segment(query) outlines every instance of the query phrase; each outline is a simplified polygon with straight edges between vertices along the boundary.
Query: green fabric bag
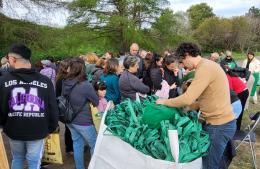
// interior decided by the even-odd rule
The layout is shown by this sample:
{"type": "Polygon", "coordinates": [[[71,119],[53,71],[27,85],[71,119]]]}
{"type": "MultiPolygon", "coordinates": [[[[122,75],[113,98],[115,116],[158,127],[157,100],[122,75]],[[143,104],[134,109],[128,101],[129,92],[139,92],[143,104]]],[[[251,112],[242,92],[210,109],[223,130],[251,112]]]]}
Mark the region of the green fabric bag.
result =
{"type": "Polygon", "coordinates": [[[186,114],[181,113],[181,109],[167,107],[162,105],[156,105],[155,102],[157,98],[153,96],[150,96],[141,102],[136,101],[134,102],[127,100],[119,104],[113,109],[109,110],[105,119],[105,123],[107,126],[107,130],[111,132],[111,134],[120,138],[131,145],[138,150],[145,154],[153,157],[153,158],[170,161],[174,161],[171,152],[170,143],[168,135],[168,130],[178,130],[179,146],[180,151],[179,158],[179,162],[186,163],[205,155],[210,145],[208,134],[202,130],[202,127],[198,120],[197,112],[190,112],[186,114]]]}
{"type": "Polygon", "coordinates": [[[254,96],[254,95],[256,91],[259,79],[259,72],[255,73],[253,73],[254,79],[254,83],[252,89],[250,93],[250,96],[254,96]]]}
{"type": "Polygon", "coordinates": [[[183,77],[181,81],[183,82],[181,83],[183,83],[189,80],[189,79],[193,79],[195,76],[195,71],[190,71],[188,74],[183,77]]]}
{"type": "Polygon", "coordinates": [[[160,122],[163,120],[168,120],[172,119],[175,115],[175,114],[179,114],[179,109],[175,108],[171,108],[163,105],[159,105],[152,103],[148,104],[144,107],[144,113],[142,118],[143,122],[149,126],[151,128],[156,128],[160,127],[160,122]]]}

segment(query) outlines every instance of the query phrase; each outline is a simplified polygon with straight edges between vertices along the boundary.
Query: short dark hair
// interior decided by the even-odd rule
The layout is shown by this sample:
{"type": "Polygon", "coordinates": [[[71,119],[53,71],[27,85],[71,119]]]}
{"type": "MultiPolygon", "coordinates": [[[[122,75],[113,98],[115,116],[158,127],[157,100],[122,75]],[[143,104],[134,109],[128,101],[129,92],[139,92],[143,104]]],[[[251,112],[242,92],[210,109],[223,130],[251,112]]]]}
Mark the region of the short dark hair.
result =
{"type": "Polygon", "coordinates": [[[177,49],[175,54],[178,58],[179,59],[180,59],[188,55],[192,56],[193,57],[198,57],[196,56],[201,55],[201,52],[199,48],[196,44],[189,42],[183,42],[185,43],[181,43],[177,49]]]}
{"type": "Polygon", "coordinates": [[[138,63],[138,58],[135,56],[128,56],[124,59],[123,64],[124,68],[127,69],[128,69],[133,66],[137,63],[138,63]]]}
{"type": "Polygon", "coordinates": [[[119,65],[119,61],[117,59],[113,58],[112,58],[108,60],[105,65],[104,72],[106,74],[112,74],[117,72],[117,69],[119,65]]]}
{"type": "Polygon", "coordinates": [[[12,44],[10,48],[8,53],[13,53],[19,55],[24,59],[26,60],[30,60],[31,56],[31,51],[28,47],[23,44],[12,44]]]}
{"type": "Polygon", "coordinates": [[[160,61],[161,58],[164,58],[162,56],[156,53],[153,53],[153,55],[151,63],[150,68],[157,68],[158,67],[156,62],[160,61]]]}
{"type": "Polygon", "coordinates": [[[94,85],[94,87],[95,91],[102,90],[106,90],[106,84],[102,81],[97,81],[94,85]]]}

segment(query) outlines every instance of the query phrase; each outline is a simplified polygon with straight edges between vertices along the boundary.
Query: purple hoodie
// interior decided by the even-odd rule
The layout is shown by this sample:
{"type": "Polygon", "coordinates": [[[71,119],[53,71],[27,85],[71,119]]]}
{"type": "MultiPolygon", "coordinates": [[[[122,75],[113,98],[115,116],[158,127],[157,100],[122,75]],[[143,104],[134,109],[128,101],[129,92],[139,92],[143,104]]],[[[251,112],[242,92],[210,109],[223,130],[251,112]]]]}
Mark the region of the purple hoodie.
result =
{"type": "Polygon", "coordinates": [[[54,69],[50,67],[44,67],[40,72],[41,74],[47,76],[52,82],[55,88],[55,85],[56,73],[54,69]]]}

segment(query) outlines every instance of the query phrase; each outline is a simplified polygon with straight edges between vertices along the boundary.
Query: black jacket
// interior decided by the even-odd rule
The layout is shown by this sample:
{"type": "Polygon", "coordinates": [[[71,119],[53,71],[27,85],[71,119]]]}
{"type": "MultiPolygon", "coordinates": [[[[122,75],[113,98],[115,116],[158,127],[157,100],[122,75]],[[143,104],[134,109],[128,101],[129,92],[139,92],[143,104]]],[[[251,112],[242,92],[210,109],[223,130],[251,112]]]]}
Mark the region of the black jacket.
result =
{"type": "Polygon", "coordinates": [[[8,73],[10,69],[11,68],[0,68],[0,76],[2,76],[8,73]]]}
{"type": "MultiPolygon", "coordinates": [[[[165,67],[164,68],[164,81],[165,79],[170,86],[175,83],[179,88],[180,85],[178,74],[176,77],[174,74],[174,72],[165,67]]],[[[169,92],[169,98],[173,98],[178,96],[177,89],[176,87],[175,89],[171,89],[169,92]]]]}
{"type": "Polygon", "coordinates": [[[92,72],[91,75],[92,73],[92,85],[93,85],[99,81],[100,81],[100,77],[104,74],[104,69],[96,66],[92,72]]]}
{"type": "Polygon", "coordinates": [[[56,80],[56,89],[55,87],[56,91],[56,97],[57,97],[61,96],[62,88],[62,82],[64,81],[64,77],[60,77],[60,78],[56,80]]]}
{"type": "Polygon", "coordinates": [[[146,69],[145,76],[144,75],[143,80],[144,84],[148,86],[151,90],[151,94],[154,94],[157,90],[161,90],[162,84],[161,86],[162,79],[163,81],[162,76],[162,72],[160,68],[151,68],[147,70],[146,69]]]}
{"type": "Polygon", "coordinates": [[[48,134],[53,132],[57,128],[58,122],[58,112],[55,94],[54,90],[53,85],[49,78],[44,76],[37,72],[33,69],[16,69],[5,75],[0,77],[0,126],[3,126],[3,130],[10,138],[15,140],[30,141],[45,138],[48,134]]]}

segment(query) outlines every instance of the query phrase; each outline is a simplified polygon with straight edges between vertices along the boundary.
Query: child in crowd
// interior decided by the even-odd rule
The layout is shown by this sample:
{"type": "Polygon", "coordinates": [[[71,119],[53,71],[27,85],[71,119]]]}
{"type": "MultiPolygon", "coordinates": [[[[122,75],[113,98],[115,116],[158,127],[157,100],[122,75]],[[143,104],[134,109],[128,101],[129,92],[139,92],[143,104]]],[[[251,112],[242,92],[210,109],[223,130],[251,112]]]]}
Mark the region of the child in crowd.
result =
{"type": "Polygon", "coordinates": [[[98,108],[97,106],[99,112],[104,112],[106,108],[108,103],[105,97],[106,93],[106,86],[104,82],[100,81],[99,81],[95,83],[94,86],[95,89],[99,98],[99,103],[98,108]]]}

